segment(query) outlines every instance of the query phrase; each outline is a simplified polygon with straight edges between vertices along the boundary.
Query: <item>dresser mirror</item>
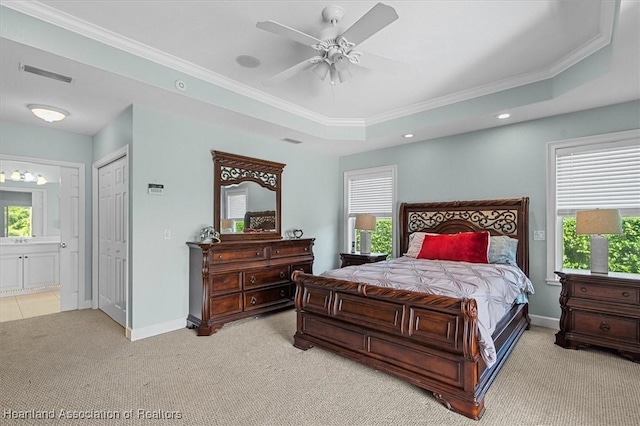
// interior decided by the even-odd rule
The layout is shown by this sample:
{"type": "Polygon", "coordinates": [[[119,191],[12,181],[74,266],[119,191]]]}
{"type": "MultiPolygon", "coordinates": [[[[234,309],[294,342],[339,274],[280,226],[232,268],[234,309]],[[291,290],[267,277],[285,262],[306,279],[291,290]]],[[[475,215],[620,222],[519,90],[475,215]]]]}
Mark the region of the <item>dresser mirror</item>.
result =
{"type": "Polygon", "coordinates": [[[212,150],[211,152],[214,165],[214,229],[219,232],[221,241],[275,239],[281,238],[281,178],[284,164],[212,150]]]}

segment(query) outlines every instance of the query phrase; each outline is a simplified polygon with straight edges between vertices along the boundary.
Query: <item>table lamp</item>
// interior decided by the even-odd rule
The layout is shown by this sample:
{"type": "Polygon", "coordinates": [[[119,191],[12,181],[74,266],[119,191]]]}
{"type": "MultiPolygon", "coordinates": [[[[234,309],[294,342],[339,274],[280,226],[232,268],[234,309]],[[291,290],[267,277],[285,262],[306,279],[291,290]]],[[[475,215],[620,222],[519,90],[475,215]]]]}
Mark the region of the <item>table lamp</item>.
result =
{"type": "Polygon", "coordinates": [[[371,248],[371,240],[370,231],[375,230],[376,226],[376,216],[363,214],[356,216],[355,228],[361,230],[360,235],[360,254],[370,254],[371,248]]]}
{"type": "Polygon", "coordinates": [[[578,211],[576,215],[576,234],[590,234],[590,267],[591,273],[602,274],[608,274],[608,239],[601,234],[621,234],[622,230],[620,212],[616,209],[595,209],[597,210],[578,211]]]}

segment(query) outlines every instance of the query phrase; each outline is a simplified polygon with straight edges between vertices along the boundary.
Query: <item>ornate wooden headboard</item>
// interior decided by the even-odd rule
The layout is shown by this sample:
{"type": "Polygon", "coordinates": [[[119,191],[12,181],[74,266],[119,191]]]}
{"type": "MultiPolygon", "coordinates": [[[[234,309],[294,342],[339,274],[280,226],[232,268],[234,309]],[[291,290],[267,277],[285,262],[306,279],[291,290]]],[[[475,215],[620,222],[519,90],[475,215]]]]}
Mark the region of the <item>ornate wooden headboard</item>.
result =
{"type": "Polygon", "coordinates": [[[528,275],[529,274],[528,211],[529,197],[523,197],[516,199],[482,200],[470,201],[433,202],[425,203],[402,203],[400,207],[400,255],[407,252],[410,233],[417,232],[452,233],[485,230],[489,231],[491,235],[505,235],[518,240],[517,259],[518,266],[528,275]]]}
{"type": "Polygon", "coordinates": [[[254,211],[246,212],[244,218],[244,229],[265,230],[276,230],[275,220],[276,222],[276,212],[272,210],[268,211],[254,211]]]}

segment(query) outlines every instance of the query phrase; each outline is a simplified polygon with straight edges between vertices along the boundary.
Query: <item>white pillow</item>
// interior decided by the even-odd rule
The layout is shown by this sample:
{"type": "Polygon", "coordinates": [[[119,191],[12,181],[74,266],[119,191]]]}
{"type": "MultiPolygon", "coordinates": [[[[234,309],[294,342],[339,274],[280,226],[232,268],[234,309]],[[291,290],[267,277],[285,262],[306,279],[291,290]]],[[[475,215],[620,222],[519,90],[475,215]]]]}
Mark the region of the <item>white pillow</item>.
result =
{"type": "MultiPolygon", "coordinates": [[[[428,233],[422,232],[414,232],[409,235],[409,242],[408,249],[405,255],[409,257],[416,258],[420,252],[424,241],[425,236],[428,233]]],[[[436,235],[435,233],[431,235],[436,235]]]]}

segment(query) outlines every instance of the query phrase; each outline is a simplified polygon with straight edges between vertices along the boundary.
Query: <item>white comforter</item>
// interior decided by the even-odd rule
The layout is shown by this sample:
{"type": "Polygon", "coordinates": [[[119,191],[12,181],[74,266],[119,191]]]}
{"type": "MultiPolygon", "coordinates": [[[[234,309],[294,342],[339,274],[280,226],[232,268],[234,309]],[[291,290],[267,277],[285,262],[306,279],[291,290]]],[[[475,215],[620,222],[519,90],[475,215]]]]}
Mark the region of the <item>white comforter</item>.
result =
{"type": "Polygon", "coordinates": [[[526,302],[526,293],[534,294],[534,289],[530,280],[517,266],[498,264],[484,264],[461,262],[418,259],[405,256],[386,261],[342,268],[325,272],[322,276],[361,282],[382,287],[388,287],[457,298],[474,298],[477,304],[479,337],[482,357],[489,368],[496,360],[495,346],[491,336],[498,322],[515,301],[526,302]]]}

